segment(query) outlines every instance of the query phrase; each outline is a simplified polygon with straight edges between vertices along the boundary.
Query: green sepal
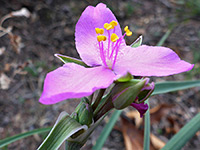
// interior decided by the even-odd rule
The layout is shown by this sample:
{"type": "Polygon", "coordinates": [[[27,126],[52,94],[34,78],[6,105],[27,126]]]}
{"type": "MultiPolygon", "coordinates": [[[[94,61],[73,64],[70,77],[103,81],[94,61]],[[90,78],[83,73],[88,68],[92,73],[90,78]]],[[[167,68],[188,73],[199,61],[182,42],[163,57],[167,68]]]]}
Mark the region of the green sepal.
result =
{"type": "Polygon", "coordinates": [[[141,46],[143,38],[142,39],[142,35],[140,36],[138,36],[140,37],[136,39],[130,46],[134,48],[141,46]]]}
{"type": "Polygon", "coordinates": [[[128,72],[127,74],[121,77],[114,82],[125,82],[129,81],[133,79],[133,76],[128,72]]]}
{"type": "Polygon", "coordinates": [[[63,63],[73,63],[86,67],[90,67],[86,64],[81,60],[71,57],[59,54],[54,54],[54,56],[61,60],[63,63]]]}

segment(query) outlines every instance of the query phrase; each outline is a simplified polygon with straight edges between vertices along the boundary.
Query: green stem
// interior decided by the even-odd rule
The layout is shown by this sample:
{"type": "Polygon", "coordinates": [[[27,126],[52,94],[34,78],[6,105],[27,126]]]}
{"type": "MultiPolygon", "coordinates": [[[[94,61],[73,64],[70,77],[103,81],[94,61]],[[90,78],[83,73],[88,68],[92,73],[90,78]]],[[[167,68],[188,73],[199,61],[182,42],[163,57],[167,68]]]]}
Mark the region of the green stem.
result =
{"type": "Polygon", "coordinates": [[[109,95],[108,98],[106,98],[105,102],[98,108],[99,109],[95,111],[94,114],[94,121],[96,121],[109,111],[113,108],[114,108],[112,101],[109,99],[109,95]]]}
{"type": "Polygon", "coordinates": [[[100,89],[100,90],[93,105],[92,106],[93,111],[95,111],[95,110],[99,104],[101,100],[101,99],[103,96],[106,89],[100,89]]]}

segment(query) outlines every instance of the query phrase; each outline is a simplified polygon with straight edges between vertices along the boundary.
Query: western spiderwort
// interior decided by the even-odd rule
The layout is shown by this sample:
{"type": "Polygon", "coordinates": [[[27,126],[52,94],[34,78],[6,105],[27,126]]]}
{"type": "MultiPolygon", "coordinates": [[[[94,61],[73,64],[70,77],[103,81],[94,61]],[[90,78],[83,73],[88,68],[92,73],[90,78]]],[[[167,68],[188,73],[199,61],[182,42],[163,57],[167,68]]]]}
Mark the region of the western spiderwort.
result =
{"type": "Polygon", "coordinates": [[[126,36],[131,36],[132,34],[127,25],[124,29],[124,33],[123,35],[119,24],[113,13],[104,4],[100,3],[95,7],[89,6],[85,9],[76,25],[75,34],[76,48],[83,62],[89,66],[89,68],[84,67],[74,63],[68,63],[49,73],[47,75],[45,79],[43,92],[39,100],[42,103],[47,105],[52,104],[71,98],[79,98],[90,95],[95,91],[99,89],[104,89],[110,86],[114,81],[128,73],[129,73],[135,76],[167,76],[191,70],[194,66],[180,59],[177,54],[170,49],[165,47],[144,45],[134,48],[126,45],[124,38],[126,36]]]}

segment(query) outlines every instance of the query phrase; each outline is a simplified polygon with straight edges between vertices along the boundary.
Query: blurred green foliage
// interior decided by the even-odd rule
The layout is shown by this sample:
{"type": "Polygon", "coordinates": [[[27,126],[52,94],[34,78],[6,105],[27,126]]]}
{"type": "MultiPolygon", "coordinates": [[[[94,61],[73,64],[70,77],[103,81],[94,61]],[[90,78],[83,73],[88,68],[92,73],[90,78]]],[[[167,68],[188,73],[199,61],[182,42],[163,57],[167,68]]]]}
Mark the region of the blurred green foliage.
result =
{"type": "Polygon", "coordinates": [[[52,65],[50,66],[46,63],[48,62],[42,61],[37,61],[33,63],[28,63],[30,64],[23,69],[28,72],[28,74],[32,75],[34,77],[38,77],[41,73],[42,72],[45,70],[47,72],[49,72],[57,68],[57,66],[52,65]]]}
{"type": "Polygon", "coordinates": [[[197,20],[200,16],[200,0],[178,0],[174,2],[176,3],[178,7],[177,6],[177,11],[179,14],[179,15],[184,17],[185,19],[190,18],[197,18],[197,20]]]}

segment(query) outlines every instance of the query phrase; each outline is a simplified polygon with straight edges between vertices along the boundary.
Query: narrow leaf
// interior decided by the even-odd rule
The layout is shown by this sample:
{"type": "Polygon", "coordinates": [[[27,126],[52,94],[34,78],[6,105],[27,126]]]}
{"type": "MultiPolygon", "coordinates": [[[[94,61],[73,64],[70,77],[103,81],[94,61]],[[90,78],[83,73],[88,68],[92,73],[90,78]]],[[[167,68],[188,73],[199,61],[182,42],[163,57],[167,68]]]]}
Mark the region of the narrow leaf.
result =
{"type": "Polygon", "coordinates": [[[196,132],[200,130],[200,113],[199,113],[189,122],[175,135],[170,140],[162,149],[163,150],[179,150],[194,136],[196,132]]]}
{"type": "Polygon", "coordinates": [[[0,140],[0,148],[1,148],[18,140],[25,138],[29,136],[31,136],[35,134],[39,134],[49,132],[51,129],[51,127],[47,128],[43,128],[34,130],[19,134],[6,138],[2,140],[0,140]]]}
{"type": "Polygon", "coordinates": [[[63,63],[75,63],[85,67],[90,67],[88,66],[81,60],[67,56],[59,54],[54,54],[54,56],[61,60],[63,63]]]}
{"type": "MultiPolygon", "coordinates": [[[[145,123],[144,126],[144,148],[142,149],[147,150],[149,150],[150,146],[150,111],[149,113],[150,106],[149,108],[145,114],[144,117],[145,121],[143,122],[145,123]]],[[[146,103],[149,105],[148,99],[147,101],[146,99],[146,103]]]]}
{"type": "Polygon", "coordinates": [[[197,80],[193,81],[171,81],[156,83],[155,85],[155,89],[153,93],[151,94],[154,95],[160,94],[176,91],[186,89],[196,87],[200,87],[200,80],[197,80]]]}
{"type": "Polygon", "coordinates": [[[109,121],[104,128],[96,142],[97,143],[93,146],[92,150],[101,150],[107,138],[112,130],[112,129],[119,117],[122,111],[123,110],[115,110],[111,117],[109,121]]]}
{"type": "Polygon", "coordinates": [[[87,126],[83,126],[80,124],[74,119],[70,117],[67,113],[63,112],[62,112],[58,118],[55,124],[49,134],[37,150],[57,150],[64,141],[74,134],[81,130],[87,130],[87,126]]]}
{"type": "Polygon", "coordinates": [[[170,29],[165,33],[157,44],[157,46],[162,46],[170,34],[173,28],[170,29]]]}

